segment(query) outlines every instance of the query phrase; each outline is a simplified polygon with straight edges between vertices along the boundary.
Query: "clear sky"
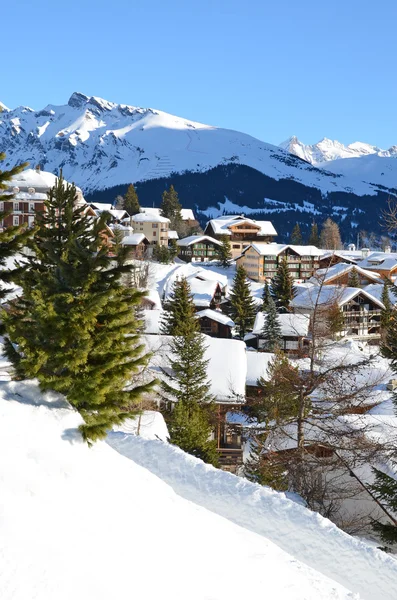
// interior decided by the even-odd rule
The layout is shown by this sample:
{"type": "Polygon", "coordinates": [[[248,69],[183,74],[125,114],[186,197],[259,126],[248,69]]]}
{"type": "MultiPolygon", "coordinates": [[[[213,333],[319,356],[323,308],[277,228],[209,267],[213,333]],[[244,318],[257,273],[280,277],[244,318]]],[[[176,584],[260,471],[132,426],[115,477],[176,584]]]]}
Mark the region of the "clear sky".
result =
{"type": "Polygon", "coordinates": [[[99,96],[115,102],[155,108],[197,121],[243,131],[270,143],[277,144],[294,134],[307,143],[313,143],[325,136],[346,143],[359,140],[385,147],[397,144],[397,50],[397,0],[165,0],[66,0],[20,0],[3,3],[0,12],[1,34],[0,100],[10,108],[25,104],[39,110],[47,104],[65,104],[73,91],[99,96]]]}

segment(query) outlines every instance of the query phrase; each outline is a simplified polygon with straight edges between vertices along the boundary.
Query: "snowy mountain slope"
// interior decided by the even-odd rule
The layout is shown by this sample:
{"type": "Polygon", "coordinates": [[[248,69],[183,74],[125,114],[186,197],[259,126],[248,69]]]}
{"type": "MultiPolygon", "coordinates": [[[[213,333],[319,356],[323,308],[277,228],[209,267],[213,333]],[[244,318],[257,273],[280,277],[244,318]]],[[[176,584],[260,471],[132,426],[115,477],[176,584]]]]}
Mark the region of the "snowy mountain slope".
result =
{"type": "MultiPolygon", "coordinates": [[[[166,484],[143,467],[123,457],[103,441],[90,449],[83,443],[76,429],[81,420],[60,396],[49,394],[42,396],[34,382],[2,383],[0,387],[0,597],[4,600],[106,600],[110,599],[171,600],[240,600],[244,598],[273,598],[279,600],[358,600],[358,596],[296,559],[272,542],[180,497],[166,484]]],[[[388,572],[389,557],[381,555],[385,562],[379,561],[379,594],[388,572]]],[[[280,495],[279,507],[287,519],[290,506],[280,495]]]]}
{"type": "Polygon", "coordinates": [[[197,503],[245,528],[264,536],[303,562],[344,585],[367,600],[394,600],[397,596],[397,562],[394,558],[368,546],[340,530],[328,520],[285,498],[284,494],[257,485],[229,473],[220,471],[170,445],[155,441],[141,439],[113,432],[108,439],[109,443],[122,454],[148,469],[169,484],[181,496],[197,503]]]}
{"type": "Polygon", "coordinates": [[[73,181],[87,192],[111,187],[119,184],[149,180],[187,171],[202,172],[219,165],[232,163],[246,165],[276,180],[290,179],[319,190],[323,193],[347,191],[361,195],[377,193],[374,186],[314,168],[281,149],[239,132],[201,124],[156,110],[133,107],[109,102],[99,98],[73,93],[66,106],[49,105],[38,111],[23,106],[0,114],[0,146],[7,155],[6,167],[27,159],[33,167],[39,163],[47,171],[56,172],[62,166],[66,179],[73,181]]]}
{"type": "Polygon", "coordinates": [[[310,163],[335,173],[343,175],[353,180],[357,179],[363,181],[380,184],[386,187],[397,187],[397,145],[385,150],[360,142],[355,142],[346,146],[337,141],[324,138],[316,144],[306,146],[294,136],[280,145],[280,147],[310,163]]]}

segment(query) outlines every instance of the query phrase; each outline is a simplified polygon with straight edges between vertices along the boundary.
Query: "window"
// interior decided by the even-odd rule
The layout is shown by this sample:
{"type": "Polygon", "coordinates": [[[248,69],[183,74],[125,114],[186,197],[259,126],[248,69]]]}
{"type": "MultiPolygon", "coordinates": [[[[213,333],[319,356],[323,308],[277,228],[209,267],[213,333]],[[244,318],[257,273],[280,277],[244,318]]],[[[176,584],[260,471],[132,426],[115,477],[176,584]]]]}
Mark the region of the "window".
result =
{"type": "Polygon", "coordinates": [[[29,212],[34,212],[35,208],[35,207],[34,203],[29,203],[29,212]]]}
{"type": "Polygon", "coordinates": [[[158,229],[156,228],[158,228],[158,224],[156,223],[152,223],[152,228],[158,229]]]}
{"type": "Polygon", "coordinates": [[[13,216],[13,224],[14,226],[18,226],[19,224],[19,216],[13,216]]]}
{"type": "Polygon", "coordinates": [[[241,246],[237,244],[233,244],[232,248],[233,247],[235,249],[239,249],[240,247],[241,246]]]}
{"type": "Polygon", "coordinates": [[[19,202],[14,202],[13,205],[13,209],[14,211],[18,211],[20,210],[19,206],[19,202]]]}
{"type": "Polygon", "coordinates": [[[286,340],[285,343],[285,349],[288,350],[298,350],[299,348],[299,341],[297,340],[286,340]]]}
{"type": "Polygon", "coordinates": [[[0,202],[0,211],[4,211],[4,202],[0,202]]]}
{"type": "Polygon", "coordinates": [[[156,238],[157,232],[155,231],[153,231],[153,236],[155,236],[156,238]]]}

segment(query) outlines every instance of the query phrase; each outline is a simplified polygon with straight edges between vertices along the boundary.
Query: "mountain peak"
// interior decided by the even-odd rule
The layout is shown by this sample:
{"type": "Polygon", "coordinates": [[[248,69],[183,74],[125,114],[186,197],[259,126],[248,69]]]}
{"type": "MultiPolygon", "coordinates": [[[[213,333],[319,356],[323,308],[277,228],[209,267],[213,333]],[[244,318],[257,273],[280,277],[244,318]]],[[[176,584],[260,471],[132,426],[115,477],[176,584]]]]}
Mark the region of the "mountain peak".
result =
{"type": "Polygon", "coordinates": [[[67,104],[71,107],[76,108],[80,108],[86,104],[90,99],[89,97],[79,92],[74,92],[70,97],[67,104]]]}
{"type": "Polygon", "coordinates": [[[2,111],[9,112],[10,110],[7,106],[0,101],[0,112],[2,111]]]}

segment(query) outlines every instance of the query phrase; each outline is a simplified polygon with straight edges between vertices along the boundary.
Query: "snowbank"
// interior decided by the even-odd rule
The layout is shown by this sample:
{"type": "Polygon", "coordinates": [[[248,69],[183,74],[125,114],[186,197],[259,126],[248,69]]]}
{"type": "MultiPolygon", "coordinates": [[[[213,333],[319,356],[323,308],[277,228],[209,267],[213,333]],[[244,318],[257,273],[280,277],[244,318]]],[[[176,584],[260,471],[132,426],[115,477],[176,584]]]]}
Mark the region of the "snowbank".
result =
{"type": "MultiPolygon", "coordinates": [[[[155,600],[240,600],[244,598],[288,600],[356,600],[357,596],[289,555],[271,542],[179,497],[169,486],[144,468],[123,457],[102,441],[90,449],[83,443],[76,429],[81,420],[61,397],[54,394],[39,395],[35,382],[4,383],[0,384],[0,596],[2,600],[155,600]]],[[[166,444],[162,444],[156,449],[155,460],[164,452],[162,462],[167,461],[166,444]]],[[[118,433],[114,439],[137,438],[118,433]]]]}
{"type": "MultiPolygon", "coordinates": [[[[243,527],[263,536],[308,565],[361,595],[365,600],[395,600],[397,596],[397,561],[392,557],[367,545],[343,532],[328,520],[287,499],[285,495],[214,468],[172,446],[153,441],[147,441],[128,435],[112,434],[107,441],[122,454],[145,467],[168,483],[180,496],[193,501],[243,527]]],[[[295,598],[292,593],[289,598],[295,598]]]]}

